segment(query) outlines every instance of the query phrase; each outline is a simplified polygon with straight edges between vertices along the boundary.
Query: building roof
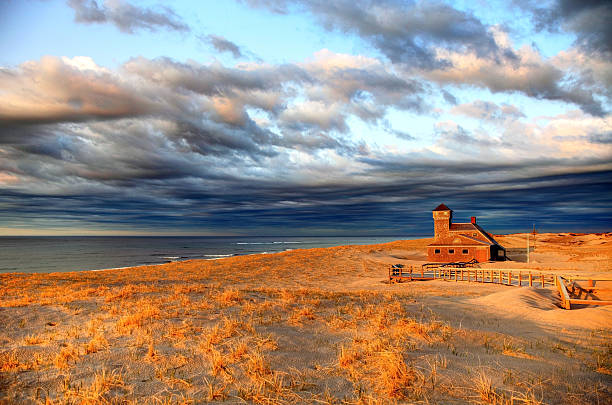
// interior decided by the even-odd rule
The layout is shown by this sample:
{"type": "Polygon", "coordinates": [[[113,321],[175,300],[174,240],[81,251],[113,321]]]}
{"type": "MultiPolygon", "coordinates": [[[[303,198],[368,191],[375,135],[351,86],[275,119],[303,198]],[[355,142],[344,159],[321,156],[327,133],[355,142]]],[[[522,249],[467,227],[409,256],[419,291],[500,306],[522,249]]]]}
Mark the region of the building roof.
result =
{"type": "Polygon", "coordinates": [[[472,246],[477,245],[487,246],[496,245],[503,249],[503,247],[489,234],[482,228],[479,225],[471,223],[452,223],[449,230],[453,233],[446,237],[440,238],[428,246],[446,246],[453,245],[455,246],[468,245],[472,246]],[[477,236],[475,236],[459,233],[460,232],[469,232],[473,231],[477,232],[477,236]]]}
{"type": "Polygon", "coordinates": [[[446,205],[442,204],[438,205],[433,211],[452,211],[446,205]]]}
{"type": "Polygon", "coordinates": [[[471,223],[452,223],[450,226],[450,231],[466,231],[477,230],[477,228],[471,223]]]}
{"type": "Polygon", "coordinates": [[[500,247],[503,248],[495,239],[482,228],[479,225],[475,224],[474,225],[477,229],[481,231],[481,232],[491,243],[500,247]]]}

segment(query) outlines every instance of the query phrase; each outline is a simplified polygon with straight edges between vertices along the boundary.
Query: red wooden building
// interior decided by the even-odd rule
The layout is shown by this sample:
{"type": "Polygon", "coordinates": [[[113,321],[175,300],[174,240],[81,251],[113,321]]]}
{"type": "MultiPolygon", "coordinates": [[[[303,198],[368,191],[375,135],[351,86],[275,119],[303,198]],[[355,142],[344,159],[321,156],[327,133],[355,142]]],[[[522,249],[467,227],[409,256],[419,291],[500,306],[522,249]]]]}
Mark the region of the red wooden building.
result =
{"type": "Polygon", "coordinates": [[[476,223],[476,217],[471,217],[471,223],[452,223],[452,215],[453,211],[443,204],[441,204],[433,210],[434,228],[434,242],[428,246],[428,260],[432,262],[457,262],[468,261],[475,259],[479,262],[483,262],[493,260],[505,260],[506,256],[505,248],[498,244],[491,235],[490,235],[476,223]]]}

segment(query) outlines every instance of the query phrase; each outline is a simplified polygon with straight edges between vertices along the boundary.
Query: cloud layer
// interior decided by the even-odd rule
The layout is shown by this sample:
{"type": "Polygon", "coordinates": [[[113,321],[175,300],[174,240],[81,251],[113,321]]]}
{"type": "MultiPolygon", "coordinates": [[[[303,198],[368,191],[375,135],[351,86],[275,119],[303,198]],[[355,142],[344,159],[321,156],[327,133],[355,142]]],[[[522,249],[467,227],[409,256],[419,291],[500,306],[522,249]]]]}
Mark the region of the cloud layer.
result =
{"type": "Polygon", "coordinates": [[[155,31],[161,29],[165,29],[177,31],[190,31],[189,27],[177,16],[173,10],[165,6],[158,6],[157,9],[144,8],[133,5],[123,0],[104,0],[102,3],[97,0],[68,0],[68,4],[75,12],[75,21],[79,23],[110,23],[114,25],[122,32],[132,34],[136,31],[144,29],[144,30],[155,31]]]}
{"type": "MultiPolygon", "coordinates": [[[[330,1],[248,0],[247,4],[275,13],[304,13],[328,31],[353,36],[364,42],[372,52],[347,54],[323,49],[301,60],[280,64],[254,62],[225,65],[219,62],[135,57],[112,69],[99,66],[94,58],[49,56],[0,69],[0,224],[5,228],[26,226],[43,229],[57,227],[133,230],[179,229],[188,232],[295,234],[347,233],[430,234],[429,211],[441,202],[492,221],[494,230],[505,231],[530,227],[534,221],[558,230],[607,229],[612,218],[612,145],[609,113],[612,69],[604,42],[609,34],[594,13],[606,14],[607,4],[560,2],[560,6],[535,22],[538,28],[552,30],[556,20],[576,35],[575,46],[547,58],[533,45],[515,46],[503,25],[487,25],[471,13],[441,2],[407,1],[330,1]],[[538,116],[515,100],[563,105],[563,112],[538,116]],[[426,117],[432,125],[424,129],[405,117],[426,117]]],[[[77,22],[113,24],[124,33],[163,30],[190,32],[188,25],[171,9],[137,7],[124,1],[69,1],[77,22]]],[[[222,36],[210,34],[201,38],[217,51],[242,58],[245,50],[222,36]]],[[[539,6],[520,1],[523,10],[531,16],[539,6]]]]}
{"type": "MultiPolygon", "coordinates": [[[[427,211],[436,201],[450,201],[467,206],[469,200],[488,200],[491,193],[510,196],[519,193],[533,194],[532,187],[538,183],[538,194],[586,183],[585,187],[603,191],[610,183],[601,176],[611,170],[607,121],[577,112],[572,116],[556,116],[546,125],[521,122],[523,115],[515,106],[476,102],[454,106],[451,112],[493,122],[502,130],[498,138],[466,130],[452,121],[438,123],[435,132],[437,139],[431,147],[405,155],[348,136],[347,120],[353,117],[369,123],[382,120],[388,108],[423,111],[428,90],[414,80],[406,79],[377,59],[322,51],[302,63],[287,65],[246,64],[231,68],[216,64],[182,63],[168,59],[132,59],[115,72],[99,67],[91,59],[46,57],[2,72],[0,83],[5,90],[0,135],[0,167],[4,207],[3,222],[11,225],[15,218],[28,218],[34,222],[52,219],[65,223],[86,221],[88,226],[173,226],[181,228],[257,232],[262,228],[278,232],[310,225],[331,231],[372,226],[383,232],[424,232],[422,220],[406,214],[405,207],[418,205],[427,211]],[[382,221],[400,216],[404,219],[382,225],[382,221]]],[[[567,195],[546,195],[551,209],[565,209],[567,195]]],[[[412,136],[399,132],[397,136],[409,141],[412,136]]],[[[609,202],[609,192],[603,192],[603,203],[609,202]]]]}

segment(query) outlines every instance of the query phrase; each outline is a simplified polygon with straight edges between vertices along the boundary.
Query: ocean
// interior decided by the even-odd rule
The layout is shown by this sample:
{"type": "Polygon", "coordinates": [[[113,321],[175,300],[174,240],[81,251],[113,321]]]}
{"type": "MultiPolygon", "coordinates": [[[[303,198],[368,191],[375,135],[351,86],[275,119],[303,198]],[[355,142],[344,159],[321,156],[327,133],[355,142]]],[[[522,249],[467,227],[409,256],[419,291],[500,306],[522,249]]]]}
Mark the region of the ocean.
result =
{"type": "Polygon", "coordinates": [[[302,249],[356,244],[360,245],[383,243],[395,240],[409,238],[400,236],[378,237],[116,237],[108,236],[32,237],[16,237],[0,236],[0,273],[15,272],[38,273],[94,270],[158,264],[193,259],[217,259],[238,255],[273,253],[296,249],[302,249]]]}

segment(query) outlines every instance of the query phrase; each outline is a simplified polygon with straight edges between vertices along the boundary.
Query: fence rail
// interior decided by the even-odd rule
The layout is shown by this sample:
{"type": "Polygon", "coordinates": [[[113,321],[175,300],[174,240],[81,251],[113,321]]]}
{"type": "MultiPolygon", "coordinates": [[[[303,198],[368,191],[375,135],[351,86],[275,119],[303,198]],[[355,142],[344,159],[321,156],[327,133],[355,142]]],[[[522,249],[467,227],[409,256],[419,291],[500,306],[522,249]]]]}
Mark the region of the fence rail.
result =
{"type": "Polygon", "coordinates": [[[557,276],[557,286],[562,303],[562,306],[566,309],[570,310],[572,305],[612,305],[612,301],[608,300],[599,300],[594,295],[594,291],[611,291],[607,288],[602,288],[595,285],[596,281],[611,281],[607,279],[603,280],[583,279],[579,281],[587,281],[587,286],[582,286],[576,283],[576,279],[569,281],[560,276],[557,276]],[[589,295],[595,299],[587,299],[589,295]],[[585,297],[584,299],[580,298],[583,293],[585,297]],[[572,298],[572,296],[577,296],[577,298],[572,298]]]}
{"type": "Polygon", "coordinates": [[[429,280],[440,279],[450,281],[462,281],[499,284],[518,286],[538,286],[543,288],[547,286],[556,286],[555,275],[539,272],[527,271],[520,269],[487,269],[456,267],[420,268],[411,266],[407,267],[393,265],[389,267],[389,282],[397,282],[419,280],[429,280]]]}
{"type": "Polygon", "coordinates": [[[600,281],[612,281],[612,279],[587,279],[576,276],[566,277],[549,273],[536,272],[531,270],[521,269],[487,269],[464,267],[450,267],[446,266],[432,267],[418,267],[398,265],[390,265],[389,270],[389,281],[393,283],[406,281],[425,280],[467,281],[469,282],[488,283],[522,287],[539,287],[544,288],[553,286],[559,291],[562,307],[566,309],[571,309],[572,305],[612,305],[612,301],[600,300],[593,294],[597,291],[611,291],[611,288],[601,287],[595,284],[600,281]],[[587,281],[584,287],[575,281],[587,281]],[[584,298],[580,297],[584,294],[584,298]],[[587,299],[590,295],[591,299],[587,299]]]}

